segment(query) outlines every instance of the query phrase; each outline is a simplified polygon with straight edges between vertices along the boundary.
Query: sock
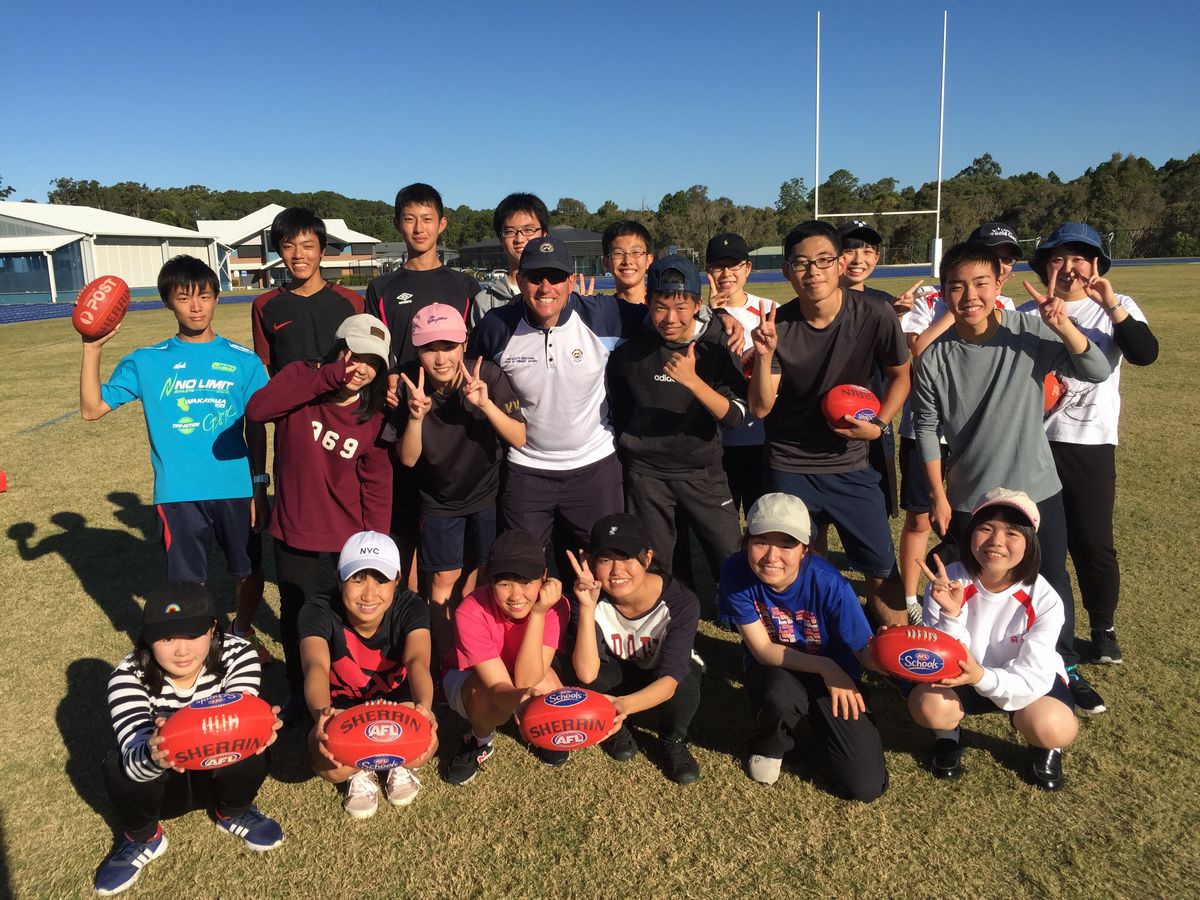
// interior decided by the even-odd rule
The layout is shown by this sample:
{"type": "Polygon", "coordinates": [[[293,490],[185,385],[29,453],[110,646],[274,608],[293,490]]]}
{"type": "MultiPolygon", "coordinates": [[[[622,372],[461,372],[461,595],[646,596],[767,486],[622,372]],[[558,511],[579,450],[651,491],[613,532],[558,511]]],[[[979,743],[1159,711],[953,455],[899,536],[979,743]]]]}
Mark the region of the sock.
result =
{"type": "Polygon", "coordinates": [[[948,730],[942,729],[934,729],[934,734],[936,739],[948,739],[956,742],[960,742],[960,729],[958,728],[948,730]]]}
{"type": "Polygon", "coordinates": [[[495,734],[494,730],[484,737],[481,737],[472,730],[472,735],[476,742],[481,746],[491,743],[495,734]]]}
{"type": "Polygon", "coordinates": [[[910,607],[918,605],[918,600],[916,595],[910,595],[905,597],[906,606],[910,607]]]}

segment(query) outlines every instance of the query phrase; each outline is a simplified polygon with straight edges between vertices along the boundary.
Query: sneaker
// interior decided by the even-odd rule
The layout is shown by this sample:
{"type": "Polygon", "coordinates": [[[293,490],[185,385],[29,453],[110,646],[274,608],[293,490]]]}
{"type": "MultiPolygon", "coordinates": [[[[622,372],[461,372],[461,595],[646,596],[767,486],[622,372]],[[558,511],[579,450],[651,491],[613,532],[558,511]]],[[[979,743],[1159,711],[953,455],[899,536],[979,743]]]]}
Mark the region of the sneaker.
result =
{"type": "Polygon", "coordinates": [[[618,731],[607,739],[601,742],[600,746],[607,755],[616,761],[623,762],[630,760],[637,754],[638,750],[636,741],[632,733],[626,726],[622,725],[618,731]]]}
{"type": "Polygon", "coordinates": [[[1082,675],[1077,671],[1076,667],[1072,666],[1067,669],[1069,681],[1069,688],[1078,713],[1085,716],[1097,715],[1108,711],[1102,698],[1082,675]]]}
{"type": "Polygon", "coordinates": [[[1106,629],[1093,629],[1091,633],[1092,639],[1093,659],[1096,663],[1111,665],[1119,665],[1123,663],[1121,651],[1113,628],[1106,629]]]}
{"type": "Polygon", "coordinates": [[[1047,791],[1058,791],[1063,785],[1062,760],[1063,753],[1061,749],[1052,749],[1032,748],[1032,773],[1036,785],[1047,791]]]}
{"type": "Polygon", "coordinates": [[[771,757],[755,754],[751,754],[747,760],[747,771],[751,779],[761,784],[772,785],[776,783],[780,775],[782,762],[782,758],[771,757]]]}
{"type": "Polygon", "coordinates": [[[956,738],[937,738],[934,742],[931,764],[931,771],[935,777],[948,780],[958,778],[961,774],[962,738],[960,729],[956,729],[956,738]]]}
{"type": "Polygon", "coordinates": [[[216,812],[216,824],[223,830],[242,839],[249,849],[259,852],[264,852],[278,847],[284,840],[283,831],[276,821],[262,814],[255,806],[252,805],[238,817],[224,817],[216,812]]]}
{"type": "Polygon", "coordinates": [[[421,784],[415,772],[402,766],[398,766],[389,770],[386,779],[386,794],[388,802],[394,806],[406,806],[412,803],[420,790],[421,784]]]}
{"type": "Polygon", "coordinates": [[[94,883],[95,894],[102,896],[111,896],[126,890],[138,879],[143,866],[161,856],[167,850],[168,842],[160,825],[156,836],[146,842],[134,841],[125,836],[121,837],[121,842],[114,851],[101,865],[96,873],[94,883]]]}
{"type": "Polygon", "coordinates": [[[684,785],[691,784],[699,778],[700,770],[697,762],[684,741],[662,740],[662,746],[665,758],[664,765],[664,772],[667,778],[677,784],[684,785]]]}
{"type": "Polygon", "coordinates": [[[494,741],[490,740],[481,745],[471,733],[463,738],[462,745],[451,760],[447,773],[447,781],[453,785],[462,786],[470,782],[478,772],[483,762],[494,753],[494,741]]]}
{"type": "Polygon", "coordinates": [[[569,760],[570,752],[562,750],[554,750],[537,747],[532,747],[534,754],[542,763],[554,768],[560,767],[566,764],[569,760]]]}
{"type": "Polygon", "coordinates": [[[360,770],[353,775],[347,782],[345,799],[343,801],[343,808],[350,817],[357,819],[365,819],[374,815],[377,809],[378,801],[378,784],[373,772],[360,770]]]}
{"type": "Polygon", "coordinates": [[[923,624],[923,608],[919,602],[906,605],[907,618],[910,625],[919,626],[923,624]]]}

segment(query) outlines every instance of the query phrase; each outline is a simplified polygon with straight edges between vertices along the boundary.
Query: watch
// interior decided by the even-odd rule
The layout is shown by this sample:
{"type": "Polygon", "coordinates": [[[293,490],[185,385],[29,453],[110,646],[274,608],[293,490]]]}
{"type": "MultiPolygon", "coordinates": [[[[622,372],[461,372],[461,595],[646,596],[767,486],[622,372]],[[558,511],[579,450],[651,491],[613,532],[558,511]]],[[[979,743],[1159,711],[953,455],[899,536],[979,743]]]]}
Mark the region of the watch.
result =
{"type": "Polygon", "coordinates": [[[270,474],[261,474],[252,476],[252,483],[256,486],[261,485],[265,487],[270,485],[271,479],[270,474]]]}
{"type": "Polygon", "coordinates": [[[883,432],[887,430],[889,423],[882,420],[877,417],[872,417],[870,420],[871,424],[875,425],[883,432]]]}

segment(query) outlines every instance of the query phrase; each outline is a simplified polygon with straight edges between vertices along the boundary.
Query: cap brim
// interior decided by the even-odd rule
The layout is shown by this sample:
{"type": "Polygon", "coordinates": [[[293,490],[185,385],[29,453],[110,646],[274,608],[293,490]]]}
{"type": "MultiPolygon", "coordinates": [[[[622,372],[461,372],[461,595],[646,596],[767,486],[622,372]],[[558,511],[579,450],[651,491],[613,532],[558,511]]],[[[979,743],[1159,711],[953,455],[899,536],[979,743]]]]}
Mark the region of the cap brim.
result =
{"type": "Polygon", "coordinates": [[[467,338],[465,326],[460,329],[443,329],[412,337],[412,343],[414,347],[422,347],[437,341],[448,341],[454,343],[464,343],[467,338]]]}
{"type": "Polygon", "coordinates": [[[388,581],[397,580],[399,573],[399,567],[395,566],[384,560],[377,558],[355,558],[338,568],[338,580],[344,582],[361,571],[372,570],[380,572],[388,581]]]}
{"type": "Polygon", "coordinates": [[[1040,525],[1040,516],[1036,519],[1031,516],[1028,510],[1018,503],[1005,499],[994,499],[982,502],[972,511],[972,517],[992,507],[1003,507],[1020,512],[1034,530],[1037,531],[1040,525]]]}
{"type": "Polygon", "coordinates": [[[390,347],[383,339],[354,336],[345,338],[346,345],[353,354],[377,357],[383,361],[386,368],[390,355],[390,347]]]}
{"type": "Polygon", "coordinates": [[[809,544],[811,536],[811,525],[807,533],[792,524],[782,520],[762,520],[747,524],[747,532],[755,536],[773,532],[778,532],[788,535],[801,543],[809,544]]]}
{"type": "Polygon", "coordinates": [[[540,579],[546,571],[545,563],[528,559],[494,558],[488,561],[486,568],[486,575],[492,578],[502,575],[511,574],[530,580],[540,579]]]}
{"type": "Polygon", "coordinates": [[[209,616],[182,619],[175,621],[158,622],[145,624],[142,629],[142,635],[147,643],[173,638],[194,639],[204,635],[213,625],[216,618],[209,616]]]}

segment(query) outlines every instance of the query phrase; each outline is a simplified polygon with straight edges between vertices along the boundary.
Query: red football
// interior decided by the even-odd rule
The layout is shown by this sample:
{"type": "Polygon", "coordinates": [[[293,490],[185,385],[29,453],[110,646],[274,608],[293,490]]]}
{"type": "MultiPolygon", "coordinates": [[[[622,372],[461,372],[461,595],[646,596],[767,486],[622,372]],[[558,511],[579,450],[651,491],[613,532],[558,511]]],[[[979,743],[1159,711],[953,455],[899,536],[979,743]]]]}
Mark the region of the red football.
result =
{"type": "Polygon", "coordinates": [[[830,426],[844,427],[843,416],[850,415],[857,419],[868,421],[877,416],[880,410],[880,403],[873,393],[865,387],[847,384],[837,386],[828,391],[822,400],[822,412],[830,426]]]}
{"type": "Polygon", "coordinates": [[[547,750],[576,750],[597,743],[605,737],[612,728],[616,712],[612,704],[603,694],[576,687],[568,687],[553,691],[529,701],[520,717],[521,734],[533,745],[547,750]]]}
{"type": "Polygon", "coordinates": [[[967,652],[962,643],[943,632],[930,628],[914,626],[894,626],[882,630],[871,639],[870,644],[874,659],[887,674],[913,682],[933,682],[956,677],[961,673],[958,663],[966,660],[967,652]]]}
{"type": "Polygon", "coordinates": [[[173,713],[159,731],[162,742],[159,748],[168,753],[171,763],[185,770],[206,770],[220,768],[240,761],[252,755],[270,741],[276,716],[267,702],[251,694],[231,692],[216,694],[197,700],[173,713]]]}
{"type": "Polygon", "coordinates": [[[79,333],[88,339],[97,339],[111,332],[122,320],[128,308],[130,297],[129,287],[123,279],[110,275],[97,278],[85,286],[79,294],[72,312],[72,324],[79,333]]]}
{"type": "Polygon", "coordinates": [[[378,701],[361,704],[338,713],[326,722],[325,731],[329,751],[341,764],[369,770],[384,770],[398,767],[418,758],[428,750],[432,741],[432,731],[426,718],[412,707],[393,702],[378,701]]]}
{"type": "Polygon", "coordinates": [[[1056,407],[1065,393],[1065,384],[1059,375],[1054,372],[1048,372],[1043,382],[1044,402],[1044,414],[1048,416],[1056,407]]]}

